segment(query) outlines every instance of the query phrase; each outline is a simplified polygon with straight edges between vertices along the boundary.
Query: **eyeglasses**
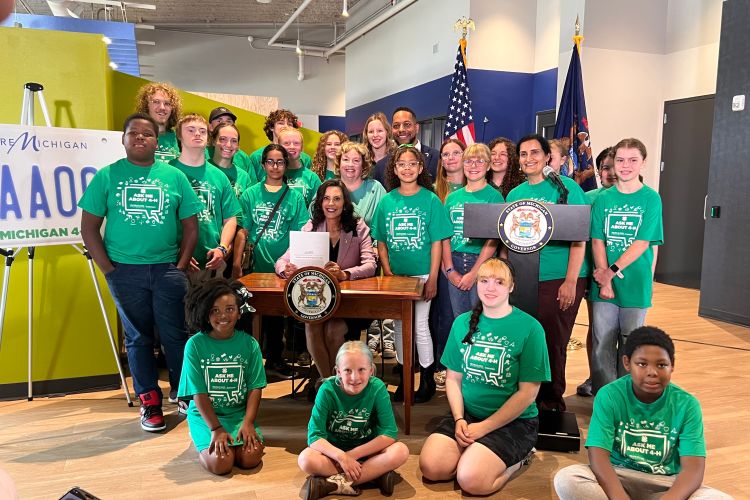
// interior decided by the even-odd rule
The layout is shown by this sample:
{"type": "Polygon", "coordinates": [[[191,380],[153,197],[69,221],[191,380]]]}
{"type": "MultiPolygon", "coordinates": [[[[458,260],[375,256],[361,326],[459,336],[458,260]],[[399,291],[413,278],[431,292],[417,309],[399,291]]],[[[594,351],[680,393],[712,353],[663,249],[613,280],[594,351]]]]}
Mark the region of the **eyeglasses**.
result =
{"type": "Polygon", "coordinates": [[[266,159],[264,163],[265,166],[271,168],[274,166],[278,168],[286,167],[286,161],[283,159],[274,160],[272,159],[266,159]]]}
{"type": "Polygon", "coordinates": [[[480,159],[468,159],[464,160],[464,164],[470,166],[476,165],[481,167],[482,166],[483,166],[488,162],[484,159],[478,158],[480,159]]]}
{"type": "Polygon", "coordinates": [[[411,169],[417,168],[420,164],[420,163],[416,161],[408,162],[402,162],[400,161],[395,164],[397,168],[402,169],[407,168],[407,167],[411,169]]]}
{"type": "Polygon", "coordinates": [[[161,105],[162,105],[166,108],[172,108],[173,105],[171,101],[164,101],[156,99],[153,99],[149,100],[149,103],[157,107],[161,105]]]}
{"type": "Polygon", "coordinates": [[[441,154],[442,159],[447,159],[451,157],[461,157],[463,153],[462,151],[456,151],[452,152],[445,152],[441,154]]]}

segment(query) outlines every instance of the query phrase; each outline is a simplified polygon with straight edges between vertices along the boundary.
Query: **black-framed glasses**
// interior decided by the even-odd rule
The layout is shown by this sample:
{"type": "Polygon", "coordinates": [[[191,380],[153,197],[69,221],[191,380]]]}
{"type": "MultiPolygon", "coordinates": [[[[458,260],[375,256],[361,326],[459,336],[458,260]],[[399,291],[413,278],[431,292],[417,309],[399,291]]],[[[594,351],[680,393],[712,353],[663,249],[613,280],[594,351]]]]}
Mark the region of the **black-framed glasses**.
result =
{"type": "Polygon", "coordinates": [[[266,159],[264,163],[265,166],[270,168],[274,166],[278,168],[286,167],[286,161],[283,159],[274,160],[272,159],[266,159]]]}

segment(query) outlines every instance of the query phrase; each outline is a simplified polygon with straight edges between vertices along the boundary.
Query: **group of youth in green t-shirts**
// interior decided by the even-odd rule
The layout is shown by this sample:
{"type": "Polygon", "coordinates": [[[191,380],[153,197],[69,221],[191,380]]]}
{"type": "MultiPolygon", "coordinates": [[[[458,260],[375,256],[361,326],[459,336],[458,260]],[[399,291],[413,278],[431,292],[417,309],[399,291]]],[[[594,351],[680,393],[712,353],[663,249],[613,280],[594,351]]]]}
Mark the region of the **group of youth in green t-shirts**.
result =
{"type": "MultiPolygon", "coordinates": [[[[615,186],[598,191],[592,206],[590,256],[583,244],[550,244],[540,252],[540,282],[549,282],[551,303],[540,293],[540,321],[509,304],[514,277],[495,241],[463,238],[463,210],[466,203],[502,203],[505,197],[491,181],[494,152],[481,143],[462,148],[459,156],[464,178],[442,201],[435,193],[420,151],[409,145],[394,150],[384,171],[388,192],[369,178],[369,154],[340,138],[332,172],[365,201],[357,213],[371,226],[383,273],[423,277],[424,299],[415,304],[415,342],[423,379],[434,377],[436,364],[443,366],[450,413],[426,441],[419,460],[424,477],[435,481],[457,479],[461,489],[474,495],[495,492],[531,460],[538,425],[537,404],[554,408],[564,392],[564,355],[553,352],[569,332],[551,338],[541,310],[551,308],[558,324],[576,312],[590,275],[589,300],[593,303],[591,373],[596,397],[589,438],[590,470],[562,471],[554,481],[559,494],[574,499],[578,493],[638,491],[640,477],[620,474],[620,469],[670,479],[664,491],[697,491],[701,482],[685,480],[682,471],[702,472],[705,453],[699,407],[691,396],[664,379],[663,373],[674,357],[662,337],[649,330],[645,343],[631,348],[623,324],[640,327],[650,306],[654,246],[662,242],[660,196],[638,180],[646,155],[640,141],[628,138],[614,148],[615,186]],[[450,309],[455,318],[437,360],[429,324],[430,301],[437,295],[440,275],[447,281],[450,309]],[[648,369],[654,345],[659,359],[653,370],[648,369]],[[635,414],[638,427],[620,423],[635,414]],[[646,361],[631,362],[643,352],[646,361]],[[617,379],[626,370],[632,375],[617,379]]],[[[265,375],[260,347],[253,338],[234,329],[247,300],[238,286],[217,277],[241,276],[245,243],[254,243],[254,272],[270,272],[289,244],[289,231],[301,229],[309,218],[308,208],[322,180],[306,164],[301,135],[294,127],[282,126],[272,134],[279,141],[248,156],[239,150],[239,133],[228,110],[219,107],[208,122],[198,115],[186,115],[174,126],[181,148],[169,167],[154,157],[169,150],[170,139],[143,116],[128,119],[123,140],[129,157],[98,171],[81,200],[83,237],[107,281],[125,325],[129,363],[142,405],[141,427],[150,431],[163,429],[161,398],[153,367],[145,356],[154,327],[160,330],[170,369],[170,399],[188,401],[188,424],[202,464],[217,475],[259,464],[265,443],[256,423],[265,375]],[[144,324],[142,305],[132,304],[133,287],[141,286],[155,297],[148,308],[165,309],[185,301],[187,326],[195,333],[180,352],[179,317],[154,317],[144,324]],[[153,284],[153,273],[158,267],[163,283],[153,284]],[[104,236],[95,237],[106,217],[104,236]],[[186,272],[180,281],[171,271],[186,272]]],[[[307,499],[332,494],[357,494],[362,484],[374,482],[384,495],[392,494],[396,477],[392,472],[407,461],[408,449],[399,442],[387,387],[374,374],[372,353],[362,342],[347,342],[336,357],[335,375],[320,386],[308,429],[308,447],[299,456],[299,466],[310,475],[305,488],[307,499]]],[[[526,180],[507,193],[506,202],[527,198],[553,204],[559,196],[553,184],[537,174],[549,160],[549,145],[538,135],[521,140],[516,151],[526,180]]],[[[571,204],[590,203],[576,183],[564,177],[571,204]]],[[[165,109],[165,95],[154,94],[148,104],[165,109]]],[[[401,324],[396,325],[397,360],[401,363],[401,324]]]]}

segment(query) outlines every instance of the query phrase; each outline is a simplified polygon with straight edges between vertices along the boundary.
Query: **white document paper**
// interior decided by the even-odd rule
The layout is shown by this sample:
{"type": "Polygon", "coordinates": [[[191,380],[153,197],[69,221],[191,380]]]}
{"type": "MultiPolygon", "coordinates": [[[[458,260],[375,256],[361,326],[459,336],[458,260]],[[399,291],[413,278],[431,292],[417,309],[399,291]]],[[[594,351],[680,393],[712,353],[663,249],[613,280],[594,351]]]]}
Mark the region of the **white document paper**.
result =
{"type": "Polygon", "coordinates": [[[290,262],[300,268],[310,266],[314,266],[322,268],[329,260],[329,232],[314,232],[290,231],[290,262]]]}

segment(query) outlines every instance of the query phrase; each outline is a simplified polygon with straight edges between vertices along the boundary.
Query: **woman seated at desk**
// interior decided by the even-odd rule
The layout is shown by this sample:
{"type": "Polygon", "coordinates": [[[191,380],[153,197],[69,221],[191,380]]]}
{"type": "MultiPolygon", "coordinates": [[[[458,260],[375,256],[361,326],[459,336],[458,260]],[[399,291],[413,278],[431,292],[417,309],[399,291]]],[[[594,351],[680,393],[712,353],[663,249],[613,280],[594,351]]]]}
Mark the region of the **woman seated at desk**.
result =
{"type": "MultiPolygon", "coordinates": [[[[329,260],[324,267],[341,281],[361,279],[374,276],[376,268],[376,260],[368,226],[354,214],[354,207],[348,190],[341,180],[332,179],[324,182],[318,189],[312,210],[312,219],[300,230],[305,231],[328,232],[330,237],[329,246],[329,260]]],[[[320,378],[313,391],[327,378],[331,376],[336,354],[344,341],[344,336],[350,328],[366,328],[369,320],[347,320],[335,318],[319,324],[305,324],[307,346],[319,372],[320,378]]],[[[293,273],[297,268],[290,260],[290,252],[288,251],[276,262],[275,269],[278,275],[285,278],[293,273]]]]}

